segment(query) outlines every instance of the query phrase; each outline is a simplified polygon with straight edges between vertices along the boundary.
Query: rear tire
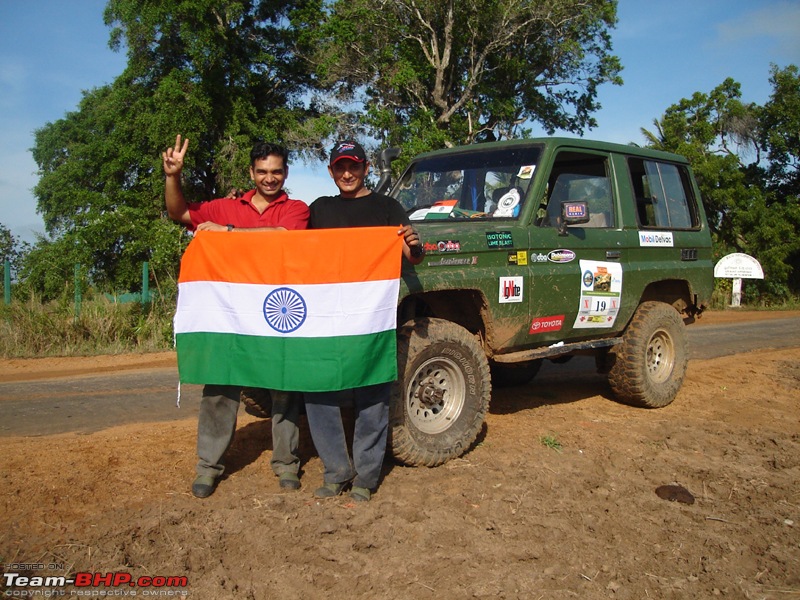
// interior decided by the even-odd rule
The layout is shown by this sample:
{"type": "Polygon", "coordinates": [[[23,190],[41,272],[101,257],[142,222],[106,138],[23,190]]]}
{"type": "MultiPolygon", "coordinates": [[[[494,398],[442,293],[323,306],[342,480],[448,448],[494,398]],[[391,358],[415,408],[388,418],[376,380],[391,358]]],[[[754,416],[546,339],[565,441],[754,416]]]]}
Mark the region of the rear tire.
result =
{"type": "Polygon", "coordinates": [[[688,357],[688,346],[683,322],[678,312],[668,304],[653,301],[641,303],[624,333],[622,343],[609,350],[608,361],[610,365],[609,382],[618,399],[627,404],[648,408],[658,408],[666,406],[672,402],[680,389],[686,372],[688,357]]]}
{"type": "Polygon", "coordinates": [[[491,386],[488,362],[482,348],[473,335],[457,324],[442,319],[424,318],[410,322],[398,330],[398,381],[393,388],[390,424],[392,453],[397,460],[411,466],[437,466],[466,452],[480,433],[489,406],[491,386]]]}

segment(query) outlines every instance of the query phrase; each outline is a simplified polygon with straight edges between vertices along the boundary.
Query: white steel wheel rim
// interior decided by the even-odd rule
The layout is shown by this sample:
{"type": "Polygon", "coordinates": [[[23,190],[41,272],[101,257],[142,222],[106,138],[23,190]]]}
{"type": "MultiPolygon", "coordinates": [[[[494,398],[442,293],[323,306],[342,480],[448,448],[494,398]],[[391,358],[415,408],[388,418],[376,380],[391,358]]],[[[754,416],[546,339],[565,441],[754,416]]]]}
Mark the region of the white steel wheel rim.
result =
{"type": "Polygon", "coordinates": [[[415,371],[406,389],[406,409],[410,422],[420,431],[426,434],[437,434],[447,430],[459,416],[465,404],[466,381],[462,372],[456,363],[448,358],[436,357],[423,362],[415,371]]]}
{"type": "Polygon", "coordinates": [[[674,343],[671,336],[665,330],[660,330],[655,332],[648,342],[646,353],[646,367],[651,380],[657,383],[663,383],[669,378],[673,371],[675,360],[675,350],[674,343]]]}

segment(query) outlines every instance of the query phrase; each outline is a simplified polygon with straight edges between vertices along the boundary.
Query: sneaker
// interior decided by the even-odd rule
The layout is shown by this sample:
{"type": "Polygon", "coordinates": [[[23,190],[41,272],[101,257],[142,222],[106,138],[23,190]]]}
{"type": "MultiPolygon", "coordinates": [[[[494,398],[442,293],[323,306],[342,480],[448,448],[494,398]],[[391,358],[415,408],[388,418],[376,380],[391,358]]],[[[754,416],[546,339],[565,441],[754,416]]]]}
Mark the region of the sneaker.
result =
{"type": "Polygon", "coordinates": [[[279,482],[280,488],[290,490],[298,490],[301,486],[299,478],[297,474],[290,472],[284,472],[279,475],[279,482]]]}
{"type": "Polygon", "coordinates": [[[368,502],[371,498],[371,491],[367,488],[353,486],[350,492],[350,498],[356,502],[368,502]]]}
{"type": "Polygon", "coordinates": [[[314,496],[318,498],[327,498],[339,496],[344,490],[349,483],[350,482],[343,482],[341,483],[326,483],[321,487],[315,490],[314,496]]]}
{"type": "Polygon", "coordinates": [[[198,498],[207,498],[214,492],[217,482],[216,478],[209,476],[197,476],[192,485],[192,494],[198,498]]]}

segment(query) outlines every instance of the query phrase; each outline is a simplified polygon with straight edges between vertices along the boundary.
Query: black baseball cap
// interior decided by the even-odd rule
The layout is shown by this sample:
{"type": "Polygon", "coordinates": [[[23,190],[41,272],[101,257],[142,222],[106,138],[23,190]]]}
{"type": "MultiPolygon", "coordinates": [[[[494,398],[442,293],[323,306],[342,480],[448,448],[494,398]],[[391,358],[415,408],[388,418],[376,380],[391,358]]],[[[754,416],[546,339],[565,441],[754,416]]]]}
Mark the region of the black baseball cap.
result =
{"type": "Polygon", "coordinates": [[[353,140],[344,140],[336,143],[333,148],[330,155],[330,164],[332,165],[339,160],[345,158],[361,163],[366,161],[366,155],[362,146],[357,142],[353,140]]]}

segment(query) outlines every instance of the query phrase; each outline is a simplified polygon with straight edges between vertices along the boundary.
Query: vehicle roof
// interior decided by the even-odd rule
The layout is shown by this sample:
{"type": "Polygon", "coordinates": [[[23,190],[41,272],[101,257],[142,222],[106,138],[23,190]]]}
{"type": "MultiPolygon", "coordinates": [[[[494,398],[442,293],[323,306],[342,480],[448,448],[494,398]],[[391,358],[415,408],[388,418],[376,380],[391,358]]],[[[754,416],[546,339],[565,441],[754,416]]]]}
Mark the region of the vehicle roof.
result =
{"type": "Polygon", "coordinates": [[[427,158],[462,154],[484,152],[515,147],[545,146],[551,149],[560,148],[572,148],[580,150],[598,150],[682,163],[688,163],[686,158],[677,154],[637,146],[580,138],[556,137],[541,137],[535,138],[509,140],[479,143],[432,151],[420,154],[413,158],[412,163],[427,158]]]}

